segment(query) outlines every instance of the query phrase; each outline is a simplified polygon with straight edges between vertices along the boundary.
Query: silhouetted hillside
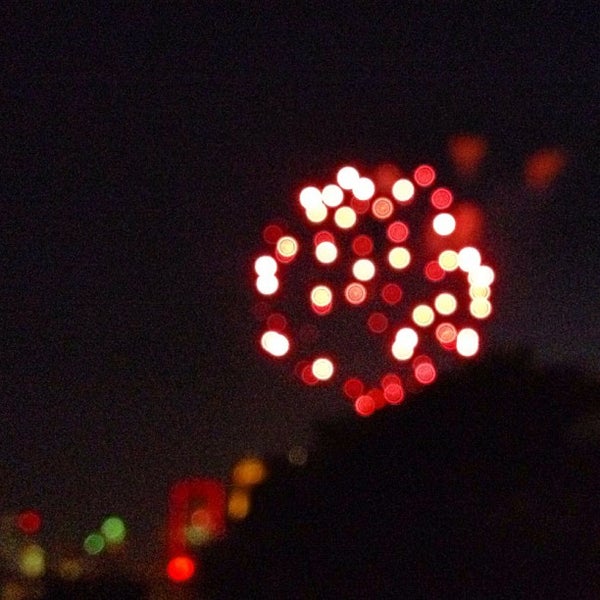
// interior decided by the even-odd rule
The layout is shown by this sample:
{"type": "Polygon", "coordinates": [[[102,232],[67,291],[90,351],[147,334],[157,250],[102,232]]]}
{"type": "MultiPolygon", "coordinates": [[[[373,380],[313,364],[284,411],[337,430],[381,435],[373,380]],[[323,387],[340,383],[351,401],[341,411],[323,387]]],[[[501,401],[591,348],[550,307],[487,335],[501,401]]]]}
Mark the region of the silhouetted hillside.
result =
{"type": "Polygon", "coordinates": [[[525,357],[495,357],[440,379],[439,383],[393,409],[381,411],[368,420],[354,418],[320,425],[318,450],[304,469],[274,464],[271,479],[255,492],[253,513],[206,559],[207,587],[213,598],[599,598],[600,582],[600,385],[578,372],[557,369],[545,371],[530,366],[525,357]]]}

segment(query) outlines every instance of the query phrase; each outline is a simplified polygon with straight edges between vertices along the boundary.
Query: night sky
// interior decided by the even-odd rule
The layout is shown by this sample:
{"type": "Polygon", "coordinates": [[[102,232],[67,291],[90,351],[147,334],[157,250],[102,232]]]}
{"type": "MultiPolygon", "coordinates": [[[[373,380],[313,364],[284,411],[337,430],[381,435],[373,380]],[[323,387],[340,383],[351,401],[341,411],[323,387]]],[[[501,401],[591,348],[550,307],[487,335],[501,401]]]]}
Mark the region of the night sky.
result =
{"type": "Polygon", "coordinates": [[[485,343],[490,348],[527,346],[544,362],[564,362],[600,372],[600,211],[598,202],[599,56],[597,7],[592,3],[529,2],[519,9],[456,8],[450,3],[423,4],[385,3],[357,8],[255,10],[221,3],[196,11],[187,4],[161,8],[30,12],[2,8],[2,142],[1,197],[2,335],[0,385],[0,507],[3,513],[31,506],[41,509],[51,536],[80,538],[112,511],[125,516],[140,539],[158,526],[165,514],[168,485],[184,475],[223,476],[243,452],[278,453],[295,444],[309,444],[313,419],[349,411],[337,391],[307,392],[287,373],[258,356],[252,316],[252,260],[261,246],[261,229],[271,218],[293,215],[294,194],[314,177],[330,178],[342,164],[355,161],[368,167],[387,160],[411,168],[427,160],[453,181],[446,149],[449,136],[464,131],[486,136],[491,151],[476,182],[453,182],[479,203],[487,215],[490,245],[499,273],[495,318],[485,343]],[[525,158],[541,147],[560,147],[568,158],[566,168],[550,190],[534,194],[523,185],[522,169],[525,158]]]}

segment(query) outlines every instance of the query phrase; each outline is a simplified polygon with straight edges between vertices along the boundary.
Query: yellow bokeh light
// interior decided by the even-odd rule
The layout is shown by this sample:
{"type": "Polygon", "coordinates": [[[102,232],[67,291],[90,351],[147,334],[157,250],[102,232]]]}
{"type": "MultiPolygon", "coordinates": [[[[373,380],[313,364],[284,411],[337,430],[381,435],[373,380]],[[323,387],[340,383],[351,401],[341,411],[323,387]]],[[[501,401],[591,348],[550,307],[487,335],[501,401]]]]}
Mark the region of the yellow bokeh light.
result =
{"type": "Polygon", "coordinates": [[[262,255],[255,260],[254,267],[255,271],[257,275],[271,276],[275,274],[277,270],[277,262],[272,256],[268,255],[262,255]]]}
{"type": "Polygon", "coordinates": [[[360,177],[352,187],[352,191],[355,197],[359,200],[365,201],[370,199],[374,194],[375,190],[375,186],[372,180],[366,177],[360,177]]]}
{"type": "Polygon", "coordinates": [[[326,205],[330,207],[337,207],[343,202],[344,196],[343,190],[338,186],[334,184],[330,184],[325,186],[321,194],[322,198],[322,202],[326,205]]]}
{"type": "Polygon", "coordinates": [[[343,229],[348,229],[354,226],[356,222],[357,218],[356,212],[352,208],[348,206],[344,206],[337,209],[334,215],[334,220],[337,226],[343,229]]]}
{"type": "Polygon", "coordinates": [[[312,289],[310,294],[311,302],[317,307],[322,308],[326,307],[331,304],[333,296],[330,288],[324,285],[317,285],[312,289]]]}
{"type": "Polygon", "coordinates": [[[456,340],[456,349],[459,354],[464,357],[472,357],[479,351],[479,335],[474,329],[468,328],[464,328],[458,332],[456,340]]]}
{"type": "Polygon", "coordinates": [[[329,358],[321,357],[314,360],[311,367],[313,375],[320,381],[325,381],[330,379],[333,375],[334,371],[334,367],[333,363],[329,358]]]}
{"type": "Polygon", "coordinates": [[[323,264],[329,264],[333,263],[336,259],[338,255],[338,250],[336,245],[332,242],[327,240],[321,242],[316,245],[315,250],[315,256],[318,261],[323,264]]]}
{"type": "Polygon", "coordinates": [[[310,207],[306,209],[306,216],[309,221],[317,224],[322,222],[326,219],[328,215],[328,211],[326,206],[321,202],[310,207]]]}
{"type": "Polygon", "coordinates": [[[273,275],[260,275],[257,279],[256,283],[256,287],[259,293],[263,295],[271,295],[275,293],[279,288],[279,282],[278,278],[273,275]]]}
{"type": "Polygon", "coordinates": [[[280,256],[286,259],[291,259],[297,254],[299,246],[297,240],[291,236],[283,236],[278,240],[276,245],[276,249],[280,256]]]}
{"type": "Polygon", "coordinates": [[[412,318],[415,324],[421,327],[426,327],[430,325],[434,322],[435,316],[433,309],[429,306],[425,304],[421,304],[414,308],[412,315],[412,318]]]}
{"type": "Polygon", "coordinates": [[[391,267],[398,270],[406,268],[410,264],[411,258],[410,252],[407,248],[401,247],[394,247],[389,251],[388,256],[388,261],[391,267]]]}
{"type": "Polygon", "coordinates": [[[232,482],[239,487],[249,487],[257,485],[265,480],[267,473],[267,469],[264,461],[257,457],[245,457],[238,461],[235,465],[232,472],[232,482]]]}
{"type": "Polygon", "coordinates": [[[367,259],[358,259],[354,264],[352,268],[352,272],[355,278],[360,281],[370,281],[374,277],[375,273],[375,264],[371,260],[367,259]]]}
{"type": "Polygon", "coordinates": [[[413,184],[410,180],[402,178],[395,182],[392,188],[392,194],[397,201],[402,202],[408,202],[413,198],[415,189],[413,184]]]}
{"type": "Polygon", "coordinates": [[[450,272],[456,270],[458,267],[458,254],[453,250],[446,250],[441,252],[438,258],[438,262],[441,267],[444,271],[450,272]]]}
{"type": "Polygon", "coordinates": [[[446,292],[442,292],[435,297],[434,304],[435,308],[438,313],[445,316],[453,314],[456,310],[457,306],[457,301],[454,295],[450,293],[446,292]]]}
{"type": "Polygon", "coordinates": [[[436,233],[441,236],[447,236],[453,233],[455,229],[456,225],[456,220],[451,214],[447,213],[439,213],[433,220],[433,228],[436,233]]]}
{"type": "Polygon", "coordinates": [[[261,347],[268,353],[276,357],[282,357],[289,351],[290,343],[286,336],[274,330],[268,330],[261,336],[261,347]]]}
{"type": "Polygon", "coordinates": [[[463,247],[458,253],[458,267],[463,271],[468,272],[481,265],[481,254],[476,248],[472,247],[463,247]]]}
{"type": "Polygon", "coordinates": [[[477,297],[472,300],[470,304],[470,312],[473,317],[480,319],[484,319],[488,317],[492,312],[492,308],[491,304],[487,298],[477,297]]]}
{"type": "Polygon", "coordinates": [[[337,181],[339,185],[342,189],[349,190],[353,189],[353,188],[360,177],[359,172],[353,167],[349,166],[345,166],[340,169],[337,174],[337,181]]]}
{"type": "Polygon", "coordinates": [[[245,519],[248,515],[250,511],[251,503],[250,495],[248,491],[244,489],[233,489],[230,493],[227,506],[227,512],[230,519],[239,521],[245,519]]]}

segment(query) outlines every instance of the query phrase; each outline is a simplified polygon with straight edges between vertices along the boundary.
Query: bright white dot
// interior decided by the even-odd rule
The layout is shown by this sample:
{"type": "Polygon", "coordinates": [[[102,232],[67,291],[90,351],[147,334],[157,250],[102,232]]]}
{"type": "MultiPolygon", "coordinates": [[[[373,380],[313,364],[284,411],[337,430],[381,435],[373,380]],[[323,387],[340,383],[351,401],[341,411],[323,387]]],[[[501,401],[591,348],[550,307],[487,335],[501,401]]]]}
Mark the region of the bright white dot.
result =
{"type": "Polygon", "coordinates": [[[338,172],[337,177],[337,181],[340,187],[347,190],[351,190],[360,177],[359,172],[354,168],[350,166],[346,166],[341,168],[338,172]]]}
{"type": "Polygon", "coordinates": [[[336,210],[334,217],[335,223],[342,229],[348,229],[354,226],[356,222],[357,218],[356,213],[353,209],[348,206],[342,206],[336,210]]]}
{"type": "Polygon", "coordinates": [[[352,268],[352,272],[355,278],[360,281],[369,281],[374,277],[375,273],[375,265],[371,260],[367,259],[358,259],[354,264],[352,268]]]}
{"type": "Polygon", "coordinates": [[[434,304],[435,308],[439,314],[444,315],[449,315],[455,312],[457,307],[457,301],[454,295],[450,293],[446,292],[442,292],[435,297],[434,304]]]}
{"type": "Polygon", "coordinates": [[[344,196],[342,189],[338,186],[334,184],[330,184],[325,186],[322,192],[322,200],[324,204],[330,207],[337,207],[342,203],[344,196]]]}
{"type": "Polygon", "coordinates": [[[458,254],[453,250],[445,250],[441,252],[438,258],[438,262],[441,267],[444,271],[450,272],[456,270],[458,267],[458,254]]]}
{"type": "Polygon", "coordinates": [[[289,350],[290,344],[288,339],[285,335],[273,330],[269,330],[264,333],[261,338],[261,345],[264,350],[273,356],[280,357],[285,355],[289,350]]]}
{"type": "Polygon", "coordinates": [[[481,254],[476,248],[472,247],[464,247],[459,251],[458,256],[458,264],[460,269],[466,272],[468,272],[481,265],[481,254]]]}
{"type": "Polygon", "coordinates": [[[365,201],[370,199],[374,194],[375,190],[375,186],[372,180],[366,177],[360,177],[354,185],[352,189],[354,196],[359,200],[365,201]]]}
{"type": "Polygon", "coordinates": [[[317,379],[321,381],[325,381],[329,379],[333,376],[334,370],[334,366],[331,360],[327,358],[322,357],[314,360],[312,364],[312,373],[317,379]]]}
{"type": "Polygon", "coordinates": [[[413,198],[415,189],[413,184],[410,180],[402,178],[395,182],[392,188],[392,194],[397,201],[401,202],[405,202],[409,201],[413,198]]]}
{"type": "Polygon", "coordinates": [[[398,270],[406,268],[410,264],[411,258],[410,252],[407,248],[401,247],[394,247],[389,251],[388,256],[388,261],[391,267],[398,270]]]}
{"type": "Polygon", "coordinates": [[[485,265],[481,265],[469,271],[468,279],[469,283],[473,286],[484,287],[489,287],[494,280],[495,276],[493,269],[490,267],[485,265]]]}
{"type": "Polygon", "coordinates": [[[315,248],[315,256],[318,261],[323,264],[329,264],[333,263],[336,259],[338,254],[338,250],[336,245],[330,241],[324,241],[317,244],[315,248]]]}
{"type": "Polygon", "coordinates": [[[256,281],[256,287],[259,293],[263,295],[272,295],[278,290],[279,286],[279,281],[277,277],[273,275],[260,275],[256,281]]]}
{"type": "Polygon", "coordinates": [[[322,203],[322,198],[321,193],[319,189],[313,186],[309,186],[301,190],[299,197],[300,204],[307,210],[308,210],[317,205],[322,203]]]}
{"type": "Polygon", "coordinates": [[[458,332],[456,340],[456,350],[461,356],[468,357],[472,357],[478,352],[479,346],[479,335],[474,329],[468,328],[464,328],[458,332]]]}
{"type": "Polygon", "coordinates": [[[277,262],[272,256],[264,255],[259,257],[255,260],[254,267],[256,274],[260,276],[260,275],[271,276],[275,274],[277,270],[277,262]]]}
{"type": "Polygon", "coordinates": [[[327,217],[328,213],[327,207],[321,202],[306,209],[306,216],[309,221],[313,223],[320,223],[324,221],[327,217]]]}
{"type": "Polygon", "coordinates": [[[436,233],[441,236],[446,236],[451,234],[455,230],[456,224],[455,218],[451,214],[447,213],[439,213],[433,220],[433,228],[436,233]]]}

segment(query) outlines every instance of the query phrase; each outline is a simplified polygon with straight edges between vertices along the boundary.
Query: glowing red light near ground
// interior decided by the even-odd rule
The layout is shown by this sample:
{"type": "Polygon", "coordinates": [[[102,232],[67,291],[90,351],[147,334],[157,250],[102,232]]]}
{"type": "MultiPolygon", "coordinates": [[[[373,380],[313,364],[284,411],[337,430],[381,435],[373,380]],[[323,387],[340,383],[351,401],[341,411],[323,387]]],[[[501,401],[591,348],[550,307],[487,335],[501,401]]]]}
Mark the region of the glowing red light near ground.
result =
{"type": "Polygon", "coordinates": [[[32,510],[28,510],[21,513],[17,516],[17,526],[22,532],[28,535],[32,535],[36,533],[40,530],[42,522],[41,515],[36,511],[32,510]]]}
{"type": "MultiPolygon", "coordinates": [[[[262,301],[253,313],[260,323],[258,338],[265,354],[291,367],[300,381],[309,386],[339,385],[359,415],[366,416],[386,405],[401,403],[410,392],[437,379],[438,365],[448,366],[451,356],[469,358],[480,352],[480,325],[492,314],[491,289],[496,273],[487,263],[480,237],[483,231],[480,208],[455,196],[449,188],[439,186],[435,168],[422,164],[412,171],[386,165],[366,174],[349,165],[340,169],[333,181],[320,181],[302,188],[296,200],[305,217],[295,228],[282,221],[264,228],[262,237],[269,246],[254,260],[255,289],[262,301]]],[[[475,158],[467,152],[471,139],[463,143],[461,154],[464,165],[475,158]]]]}
{"type": "Polygon", "coordinates": [[[168,561],[166,572],[167,570],[167,575],[170,580],[176,583],[182,583],[190,580],[194,576],[196,569],[195,561],[191,557],[183,555],[185,556],[177,556],[168,561]]]}

